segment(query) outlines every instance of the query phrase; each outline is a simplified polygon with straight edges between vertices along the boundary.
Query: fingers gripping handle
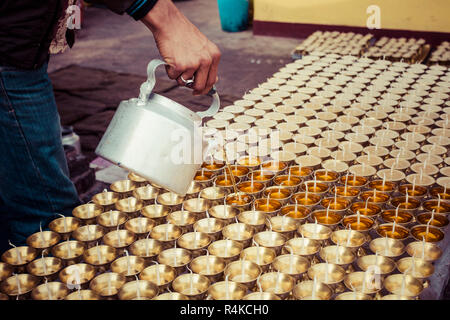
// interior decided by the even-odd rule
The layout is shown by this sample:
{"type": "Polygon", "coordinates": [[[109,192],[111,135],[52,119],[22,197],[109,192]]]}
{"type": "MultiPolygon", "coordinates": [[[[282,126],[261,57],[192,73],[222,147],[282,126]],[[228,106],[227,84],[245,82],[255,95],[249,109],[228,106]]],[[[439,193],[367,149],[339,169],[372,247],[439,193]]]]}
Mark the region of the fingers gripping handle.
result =
{"type": "MultiPolygon", "coordinates": [[[[162,65],[167,65],[164,61],[158,59],[154,59],[148,64],[147,71],[147,81],[143,83],[140,88],[139,103],[146,104],[153,90],[156,83],[156,78],[155,74],[156,68],[162,65]]],[[[207,110],[202,112],[196,112],[201,118],[208,117],[215,115],[218,111],[220,107],[220,100],[215,87],[213,87],[207,95],[211,96],[213,98],[213,102],[207,110]]]]}

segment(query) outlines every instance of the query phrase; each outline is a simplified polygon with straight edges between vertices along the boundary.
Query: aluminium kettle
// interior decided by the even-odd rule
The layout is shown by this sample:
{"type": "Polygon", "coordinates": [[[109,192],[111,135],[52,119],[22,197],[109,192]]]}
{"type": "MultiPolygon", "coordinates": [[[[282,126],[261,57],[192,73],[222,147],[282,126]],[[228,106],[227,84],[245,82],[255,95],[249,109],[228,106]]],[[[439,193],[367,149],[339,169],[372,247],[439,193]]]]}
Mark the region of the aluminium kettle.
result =
{"type": "Polygon", "coordinates": [[[174,101],[158,94],[152,92],[155,84],[155,71],[157,67],[166,63],[160,60],[154,59],[148,65],[147,70],[148,80],[141,85],[139,97],[126,100],[121,102],[100,142],[95,151],[97,155],[121,167],[134,172],[154,183],[168,190],[184,196],[187,192],[196,172],[201,166],[203,160],[210,151],[212,145],[203,138],[201,122],[203,118],[213,116],[218,112],[220,105],[219,97],[214,87],[208,94],[213,98],[212,104],[205,112],[194,112],[174,101]]]}

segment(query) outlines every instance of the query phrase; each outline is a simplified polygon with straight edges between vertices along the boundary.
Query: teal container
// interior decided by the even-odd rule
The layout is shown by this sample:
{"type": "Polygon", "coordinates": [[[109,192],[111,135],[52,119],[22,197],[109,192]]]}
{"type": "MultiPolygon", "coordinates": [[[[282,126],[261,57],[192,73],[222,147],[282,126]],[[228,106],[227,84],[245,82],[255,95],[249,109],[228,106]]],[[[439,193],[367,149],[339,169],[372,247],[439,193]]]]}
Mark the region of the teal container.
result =
{"type": "Polygon", "coordinates": [[[246,30],[248,26],[248,14],[249,4],[248,0],[218,0],[218,6],[221,24],[222,30],[229,32],[236,32],[246,30]]]}

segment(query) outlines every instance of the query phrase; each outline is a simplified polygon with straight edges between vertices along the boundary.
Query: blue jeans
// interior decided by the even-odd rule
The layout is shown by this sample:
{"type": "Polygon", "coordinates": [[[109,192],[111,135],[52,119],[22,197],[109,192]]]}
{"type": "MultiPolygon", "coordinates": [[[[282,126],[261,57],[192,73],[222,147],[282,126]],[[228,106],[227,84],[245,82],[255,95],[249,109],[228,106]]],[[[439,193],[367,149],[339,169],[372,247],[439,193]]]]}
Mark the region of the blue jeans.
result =
{"type": "Polygon", "coordinates": [[[21,70],[10,67],[0,67],[0,225],[0,255],[8,246],[8,240],[17,245],[23,245],[30,234],[39,231],[40,223],[44,229],[50,221],[55,218],[57,214],[71,215],[72,209],[80,203],[75,187],[69,178],[68,168],[62,143],[60,121],[50,80],[47,73],[47,63],[37,70],[21,70]]]}

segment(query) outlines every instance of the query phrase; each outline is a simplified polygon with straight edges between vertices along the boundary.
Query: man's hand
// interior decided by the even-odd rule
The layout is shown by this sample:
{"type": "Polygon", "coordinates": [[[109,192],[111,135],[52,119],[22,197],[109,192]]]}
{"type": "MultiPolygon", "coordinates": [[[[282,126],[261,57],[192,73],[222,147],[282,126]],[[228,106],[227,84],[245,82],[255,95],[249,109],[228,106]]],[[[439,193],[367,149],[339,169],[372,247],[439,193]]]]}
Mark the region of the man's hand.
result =
{"type": "Polygon", "coordinates": [[[180,85],[185,85],[181,78],[188,80],[195,77],[195,81],[193,87],[195,95],[208,93],[217,80],[218,65],[220,58],[220,52],[217,46],[206,38],[176,7],[170,0],[159,0],[156,4],[142,20],[145,25],[152,31],[158,48],[162,57],[169,66],[166,69],[169,78],[177,80],[180,85]]]}

